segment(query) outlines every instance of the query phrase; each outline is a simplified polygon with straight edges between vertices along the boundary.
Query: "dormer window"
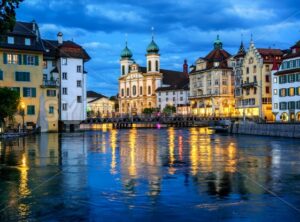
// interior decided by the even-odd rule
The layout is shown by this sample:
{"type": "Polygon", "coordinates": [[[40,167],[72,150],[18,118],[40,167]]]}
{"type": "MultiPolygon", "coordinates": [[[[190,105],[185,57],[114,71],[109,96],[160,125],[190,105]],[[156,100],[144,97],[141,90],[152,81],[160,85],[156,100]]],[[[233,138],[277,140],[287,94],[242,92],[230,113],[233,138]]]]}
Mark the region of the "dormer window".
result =
{"type": "Polygon", "coordinates": [[[292,51],[293,55],[294,54],[296,53],[296,49],[295,47],[292,51]]]}
{"type": "Polygon", "coordinates": [[[8,36],[7,41],[8,44],[14,44],[14,37],[8,36]]]}
{"type": "Polygon", "coordinates": [[[31,39],[29,38],[25,38],[25,44],[26,46],[30,46],[31,44],[31,39]]]}
{"type": "Polygon", "coordinates": [[[214,62],[214,67],[218,67],[219,66],[219,62],[214,62]]]}

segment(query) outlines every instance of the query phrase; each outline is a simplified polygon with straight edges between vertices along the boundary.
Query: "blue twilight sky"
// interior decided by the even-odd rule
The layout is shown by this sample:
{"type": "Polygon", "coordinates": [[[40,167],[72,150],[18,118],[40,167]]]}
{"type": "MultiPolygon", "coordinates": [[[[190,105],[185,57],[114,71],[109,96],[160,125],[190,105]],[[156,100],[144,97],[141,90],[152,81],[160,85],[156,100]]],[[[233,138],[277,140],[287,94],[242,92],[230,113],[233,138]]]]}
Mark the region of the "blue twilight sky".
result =
{"type": "Polygon", "coordinates": [[[73,40],[85,47],[92,58],[85,67],[88,72],[88,89],[97,91],[109,96],[117,94],[119,71],[119,60],[120,52],[124,48],[126,32],[128,36],[128,44],[133,53],[135,60],[141,65],[145,65],[145,58],[146,48],[151,39],[151,27],[155,27],[155,39],[160,48],[161,58],[161,67],[167,69],[182,70],[183,59],[187,59],[189,64],[194,63],[197,58],[204,56],[212,49],[212,44],[218,33],[223,42],[224,48],[232,54],[236,52],[241,41],[241,34],[243,34],[244,43],[248,48],[251,32],[257,47],[274,47],[286,49],[300,39],[300,5],[299,0],[179,0],[97,0],[25,0],[17,11],[17,19],[23,21],[30,21],[34,19],[38,22],[43,38],[56,39],[56,35],[59,31],[63,32],[65,40],[73,40]]]}

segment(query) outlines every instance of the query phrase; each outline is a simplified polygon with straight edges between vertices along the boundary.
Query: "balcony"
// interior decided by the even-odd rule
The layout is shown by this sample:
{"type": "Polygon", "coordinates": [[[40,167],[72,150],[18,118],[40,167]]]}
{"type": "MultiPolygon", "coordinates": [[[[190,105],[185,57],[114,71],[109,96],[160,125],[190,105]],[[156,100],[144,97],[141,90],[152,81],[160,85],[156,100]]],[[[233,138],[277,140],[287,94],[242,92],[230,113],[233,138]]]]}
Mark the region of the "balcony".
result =
{"type": "Polygon", "coordinates": [[[244,81],[244,84],[243,82],[241,86],[244,88],[250,88],[257,87],[257,81],[251,82],[244,81]]]}
{"type": "Polygon", "coordinates": [[[59,86],[59,81],[55,80],[43,80],[43,82],[41,86],[41,88],[58,88],[59,86]]]}

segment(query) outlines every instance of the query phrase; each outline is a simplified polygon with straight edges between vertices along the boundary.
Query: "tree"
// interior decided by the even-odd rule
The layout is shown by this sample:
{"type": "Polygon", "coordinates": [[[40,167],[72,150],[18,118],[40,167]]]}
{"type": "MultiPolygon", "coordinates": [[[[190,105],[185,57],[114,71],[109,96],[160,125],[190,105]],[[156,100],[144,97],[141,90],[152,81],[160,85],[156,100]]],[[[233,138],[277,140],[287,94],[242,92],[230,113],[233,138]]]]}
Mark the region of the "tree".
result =
{"type": "Polygon", "coordinates": [[[157,111],[157,109],[155,108],[146,108],[143,110],[143,114],[151,114],[157,111]]]}
{"type": "Polygon", "coordinates": [[[18,8],[20,3],[24,1],[25,0],[3,0],[1,1],[0,2],[0,34],[3,34],[8,31],[12,31],[15,25],[16,19],[16,11],[15,13],[16,8],[18,8]]]}
{"type": "Polygon", "coordinates": [[[175,106],[167,105],[166,106],[163,110],[163,114],[164,113],[169,115],[176,112],[176,107],[175,106]]]}
{"type": "Polygon", "coordinates": [[[17,112],[20,101],[20,99],[19,94],[15,91],[11,89],[4,87],[6,88],[0,88],[0,96],[1,100],[0,107],[0,124],[5,123],[5,118],[12,118],[16,112],[17,112]]]}

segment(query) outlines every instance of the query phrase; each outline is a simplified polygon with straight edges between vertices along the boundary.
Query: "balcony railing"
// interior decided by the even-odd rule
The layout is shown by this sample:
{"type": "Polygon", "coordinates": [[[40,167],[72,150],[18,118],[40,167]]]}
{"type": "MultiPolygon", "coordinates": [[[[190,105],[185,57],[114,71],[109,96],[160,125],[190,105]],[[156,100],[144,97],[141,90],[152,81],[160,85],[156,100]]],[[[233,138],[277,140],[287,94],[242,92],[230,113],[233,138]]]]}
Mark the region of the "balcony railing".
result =
{"type": "Polygon", "coordinates": [[[244,81],[246,82],[242,83],[242,87],[245,88],[249,88],[258,86],[257,85],[257,81],[251,82],[244,81]]]}
{"type": "Polygon", "coordinates": [[[46,88],[55,88],[59,87],[59,81],[53,80],[43,80],[43,85],[42,83],[41,87],[46,88]]]}

